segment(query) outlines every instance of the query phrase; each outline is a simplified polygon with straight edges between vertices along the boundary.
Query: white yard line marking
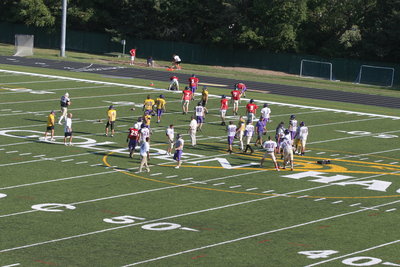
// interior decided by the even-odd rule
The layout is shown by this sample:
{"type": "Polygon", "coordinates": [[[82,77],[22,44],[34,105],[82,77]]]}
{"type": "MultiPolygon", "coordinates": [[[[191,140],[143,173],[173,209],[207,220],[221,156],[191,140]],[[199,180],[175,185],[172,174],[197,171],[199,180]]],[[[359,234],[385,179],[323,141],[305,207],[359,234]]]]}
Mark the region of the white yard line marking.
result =
{"type": "Polygon", "coordinates": [[[74,163],[79,165],[80,164],[84,164],[89,162],[87,161],[83,161],[81,162],[74,163]]]}
{"type": "Polygon", "coordinates": [[[382,162],[384,160],[377,160],[373,162],[379,163],[377,162],[382,162]]]}
{"type": "Polygon", "coordinates": [[[350,207],[357,206],[361,205],[361,203],[357,203],[349,205],[350,207]]]}
{"type": "Polygon", "coordinates": [[[219,183],[213,184],[213,186],[217,186],[225,184],[225,182],[223,182],[219,183]]]}
{"type": "Polygon", "coordinates": [[[320,198],[318,199],[313,200],[315,201],[321,201],[327,199],[325,198],[320,198]]]}
{"type": "Polygon", "coordinates": [[[369,158],[361,158],[358,160],[367,160],[369,158]]]}
{"type": "Polygon", "coordinates": [[[194,178],[190,177],[188,178],[184,178],[180,180],[186,181],[187,180],[192,180],[194,178]]]}
{"type": "Polygon", "coordinates": [[[166,178],[171,178],[178,177],[178,175],[173,175],[169,176],[166,176],[166,178]]]}
{"type": "MultiPolygon", "coordinates": [[[[141,261],[129,264],[122,266],[123,267],[127,267],[155,261],[180,255],[209,248],[225,245],[240,241],[273,233],[279,232],[296,228],[308,225],[325,221],[354,214],[365,211],[367,210],[358,210],[350,212],[339,214],[311,221],[282,228],[272,230],[251,235],[239,237],[239,238],[229,240],[204,246],[182,251],[175,253],[162,256],[141,261]]],[[[400,200],[391,202],[375,206],[376,207],[380,207],[396,203],[398,203],[400,200]]],[[[400,239],[392,242],[381,245],[379,247],[400,242],[400,239]]],[[[351,253],[353,254],[348,254],[337,258],[341,258],[355,254],[355,253],[351,253]]],[[[360,253],[365,251],[360,251],[356,253],[360,253]]],[[[334,259],[330,259],[326,261],[330,261],[334,259]]],[[[308,266],[313,266],[312,264],[308,266]]]]}
{"type": "MultiPolygon", "coordinates": [[[[97,152],[88,152],[86,153],[76,154],[64,156],[62,156],[51,158],[43,158],[35,160],[24,161],[11,163],[4,164],[0,164],[0,167],[16,165],[29,163],[38,162],[49,160],[54,160],[64,158],[79,156],[87,155],[92,154],[97,152]]],[[[46,155],[38,155],[33,157],[35,157],[35,158],[39,157],[43,157],[46,155]]]]}
{"type": "Polygon", "coordinates": [[[383,151],[379,151],[375,152],[367,153],[356,155],[347,155],[344,157],[338,158],[336,159],[341,159],[350,158],[363,156],[368,155],[378,154],[390,152],[396,151],[400,150],[400,148],[395,148],[397,149],[392,149],[383,151]]]}
{"type": "Polygon", "coordinates": [[[340,200],[338,201],[332,202],[332,204],[336,204],[344,202],[342,201],[344,200],[340,200]]]}
{"type": "Polygon", "coordinates": [[[233,186],[228,187],[230,188],[238,188],[242,186],[240,185],[237,185],[233,186]]]}
{"type": "Polygon", "coordinates": [[[0,188],[0,190],[6,190],[16,188],[29,186],[43,184],[55,182],[77,179],[94,176],[108,174],[118,173],[118,171],[114,170],[110,171],[106,171],[104,172],[94,173],[88,174],[75,176],[63,178],[49,180],[36,182],[32,183],[23,184],[5,187],[0,188]]]}
{"type": "Polygon", "coordinates": [[[327,152],[319,152],[315,154],[321,155],[319,154],[325,154],[327,152]]]}
{"type": "Polygon", "coordinates": [[[304,195],[297,197],[298,198],[305,198],[309,196],[310,195],[304,195]]]}
{"type": "Polygon", "coordinates": [[[103,165],[102,163],[97,163],[99,164],[94,164],[90,165],[91,167],[103,165]]]}
{"type": "Polygon", "coordinates": [[[75,160],[73,159],[68,159],[64,160],[61,160],[61,162],[67,162],[75,160]]]}
{"type": "Polygon", "coordinates": [[[362,253],[379,248],[394,244],[400,242],[400,239],[394,241],[382,244],[375,246],[362,250],[361,250],[351,253],[333,258],[322,261],[305,266],[305,267],[309,267],[318,265],[336,260],[351,256],[357,254],[362,253]]]}
{"type": "Polygon", "coordinates": [[[248,188],[250,189],[246,189],[246,191],[251,191],[259,189],[257,188],[248,188]]]}
{"type": "Polygon", "coordinates": [[[152,173],[154,174],[150,174],[150,176],[155,176],[163,174],[161,173],[152,173]]]}
{"type": "Polygon", "coordinates": [[[22,154],[18,154],[21,156],[31,155],[33,153],[20,153],[22,154]]]}
{"type": "Polygon", "coordinates": [[[276,191],[274,190],[270,190],[266,191],[261,192],[263,193],[270,193],[276,191]]]}
{"type": "Polygon", "coordinates": [[[20,152],[18,151],[9,151],[5,152],[7,154],[20,152]]]}
{"type": "Polygon", "coordinates": [[[394,165],[399,163],[397,162],[392,162],[388,164],[394,165]]]}
{"type": "Polygon", "coordinates": [[[15,264],[0,266],[3,267],[10,267],[19,266],[20,264],[21,263],[15,263],[15,264]]]}
{"type": "Polygon", "coordinates": [[[384,212],[391,212],[396,210],[396,208],[391,208],[393,209],[389,209],[384,212]]]}
{"type": "Polygon", "coordinates": [[[334,157],[339,155],[341,154],[334,154],[330,155],[330,156],[334,157]]]}
{"type": "Polygon", "coordinates": [[[42,155],[38,155],[32,156],[35,158],[43,157],[47,155],[44,154],[40,154],[42,155]]]}

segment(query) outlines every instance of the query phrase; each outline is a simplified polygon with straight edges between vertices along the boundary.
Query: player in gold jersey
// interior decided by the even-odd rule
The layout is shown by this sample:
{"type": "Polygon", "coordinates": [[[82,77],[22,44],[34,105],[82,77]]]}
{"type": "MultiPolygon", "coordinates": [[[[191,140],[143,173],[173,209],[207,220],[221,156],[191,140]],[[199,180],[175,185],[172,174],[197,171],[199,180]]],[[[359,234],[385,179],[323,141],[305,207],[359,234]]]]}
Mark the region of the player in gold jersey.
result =
{"type": "Polygon", "coordinates": [[[166,107],[165,109],[166,103],[164,95],[160,95],[159,98],[156,99],[155,104],[157,112],[157,123],[160,123],[161,117],[164,112],[166,112],[166,107]]]}
{"type": "Polygon", "coordinates": [[[116,119],[116,110],[115,110],[113,105],[111,105],[108,110],[107,113],[107,123],[105,129],[105,135],[108,136],[109,130],[110,127],[111,131],[111,137],[115,136],[114,135],[114,131],[115,125],[114,126],[116,119]]]}
{"type": "Polygon", "coordinates": [[[48,139],[47,138],[47,135],[50,130],[51,134],[51,138],[50,141],[55,141],[54,136],[55,117],[55,112],[52,110],[48,116],[47,125],[47,126],[46,130],[44,134],[44,140],[48,139]]]}

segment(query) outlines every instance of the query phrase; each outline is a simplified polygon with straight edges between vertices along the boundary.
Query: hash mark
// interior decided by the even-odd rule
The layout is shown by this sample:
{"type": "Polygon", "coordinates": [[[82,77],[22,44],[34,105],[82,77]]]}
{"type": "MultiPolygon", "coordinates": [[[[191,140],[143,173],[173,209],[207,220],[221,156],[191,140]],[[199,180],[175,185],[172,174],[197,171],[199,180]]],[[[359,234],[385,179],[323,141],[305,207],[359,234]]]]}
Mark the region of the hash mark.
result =
{"type": "Polygon", "coordinates": [[[358,159],[361,160],[367,160],[369,158],[360,158],[362,159],[358,159]]]}
{"type": "Polygon", "coordinates": [[[219,183],[213,184],[213,186],[216,186],[225,184],[225,182],[223,182],[219,183]]]}
{"type": "Polygon", "coordinates": [[[351,205],[351,207],[360,205],[362,203],[357,203],[349,205],[350,207],[351,205]]]}
{"type": "Polygon", "coordinates": [[[332,202],[332,204],[337,204],[343,202],[343,200],[339,200],[339,201],[332,202]]]}
{"type": "Polygon", "coordinates": [[[389,164],[393,165],[399,163],[397,162],[393,162],[389,163],[389,164]]]}
{"type": "Polygon", "coordinates": [[[67,162],[75,160],[73,159],[68,159],[64,160],[61,160],[61,162],[67,162]]]}
{"type": "Polygon", "coordinates": [[[22,153],[18,155],[21,155],[19,156],[31,155],[33,153],[22,153]]]}
{"type": "Polygon", "coordinates": [[[35,158],[47,156],[43,154],[41,155],[32,156],[35,158]]]}
{"type": "Polygon", "coordinates": [[[275,191],[273,190],[270,190],[266,191],[261,192],[263,193],[269,193],[275,191]]]}
{"type": "Polygon", "coordinates": [[[309,196],[310,195],[305,195],[297,197],[298,198],[305,198],[309,196]]]}
{"type": "Polygon", "coordinates": [[[233,186],[228,187],[230,188],[237,188],[242,186],[240,185],[237,185],[233,186]]]}
{"type": "Polygon", "coordinates": [[[250,189],[246,189],[246,191],[252,191],[257,189],[259,188],[248,188],[250,189]]]}
{"type": "Polygon", "coordinates": [[[327,152],[317,152],[319,153],[315,153],[319,155],[320,154],[325,154],[327,152]]]}
{"type": "Polygon", "coordinates": [[[76,164],[81,164],[88,163],[88,161],[84,161],[75,163],[76,164]]]}
{"type": "Polygon", "coordinates": [[[315,201],[321,201],[327,199],[325,198],[320,198],[318,199],[313,200],[315,201]]]}
{"type": "Polygon", "coordinates": [[[393,209],[389,209],[384,212],[391,212],[396,210],[396,208],[391,208],[393,209]]]}
{"type": "Polygon", "coordinates": [[[163,174],[161,173],[152,173],[154,174],[150,174],[150,176],[155,176],[163,174]]]}
{"type": "Polygon", "coordinates": [[[7,154],[11,153],[15,153],[20,151],[9,151],[5,153],[7,153],[7,154]]]}
{"type": "Polygon", "coordinates": [[[177,175],[173,175],[169,176],[166,176],[166,178],[173,178],[179,176],[177,175]]]}
{"type": "Polygon", "coordinates": [[[194,178],[189,177],[191,178],[186,178],[180,180],[186,181],[184,180],[192,180],[194,178]]]}
{"type": "Polygon", "coordinates": [[[337,156],[341,154],[331,154],[333,155],[329,155],[332,156],[337,156]]]}
{"type": "Polygon", "coordinates": [[[381,162],[384,160],[377,160],[373,162],[378,162],[376,163],[381,162]]]}

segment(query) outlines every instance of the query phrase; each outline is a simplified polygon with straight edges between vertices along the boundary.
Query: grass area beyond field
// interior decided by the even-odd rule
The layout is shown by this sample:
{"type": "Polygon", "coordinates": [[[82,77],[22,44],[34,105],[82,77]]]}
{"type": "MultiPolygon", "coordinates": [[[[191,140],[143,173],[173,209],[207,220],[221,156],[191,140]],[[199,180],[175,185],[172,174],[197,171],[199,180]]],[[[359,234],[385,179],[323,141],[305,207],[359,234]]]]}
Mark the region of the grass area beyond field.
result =
{"type": "MultiPolygon", "coordinates": [[[[0,229],[0,266],[208,266],[372,266],[377,265],[400,266],[400,239],[397,222],[400,218],[400,199],[399,114],[397,110],[313,100],[303,107],[301,99],[287,98],[254,92],[249,93],[259,106],[269,102],[273,120],[267,124],[267,136],[274,136],[276,127],[282,120],[286,126],[292,113],[310,128],[305,156],[294,155],[294,171],[287,169],[277,172],[268,158],[261,169],[259,163],[264,151],[256,146],[253,154],[241,152],[235,139],[233,155],[227,153],[226,129],[220,123],[219,112],[221,89],[210,88],[209,110],[202,132],[197,133],[198,145],[192,148],[187,131],[191,114],[183,115],[181,109],[181,93],[163,90],[166,84],[150,87],[145,80],[121,81],[105,79],[92,74],[72,73],[43,70],[37,71],[65,77],[32,76],[33,68],[9,67],[27,73],[14,73],[0,70],[0,229]],[[150,173],[137,173],[140,160],[137,150],[132,160],[128,156],[126,139],[128,130],[142,113],[142,104],[147,95],[155,98],[164,93],[167,103],[167,110],[159,124],[152,118],[150,173]],[[68,90],[72,104],[68,109],[73,115],[74,146],[63,145],[63,125],[55,125],[55,141],[42,140],[49,112],[54,109],[58,120],[60,97],[68,90]],[[167,142],[165,131],[169,124],[175,124],[175,133],[182,133],[185,141],[183,164],[180,169],[175,169],[176,162],[166,154],[167,142]],[[116,133],[114,137],[104,136],[106,112],[111,104],[117,109],[116,133]],[[318,160],[330,160],[331,164],[317,164],[318,160]]],[[[248,99],[243,99],[238,113],[243,116],[248,99]]],[[[229,106],[227,121],[238,121],[229,106]]],[[[192,111],[197,102],[189,104],[192,111]]]]}

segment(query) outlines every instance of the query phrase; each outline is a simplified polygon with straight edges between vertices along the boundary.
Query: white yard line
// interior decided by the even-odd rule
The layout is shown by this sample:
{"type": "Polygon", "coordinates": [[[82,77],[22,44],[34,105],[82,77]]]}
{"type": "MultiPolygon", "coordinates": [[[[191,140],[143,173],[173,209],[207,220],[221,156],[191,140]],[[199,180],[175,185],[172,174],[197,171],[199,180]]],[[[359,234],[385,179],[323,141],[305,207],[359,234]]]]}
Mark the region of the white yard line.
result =
{"type": "Polygon", "coordinates": [[[307,143],[308,144],[316,144],[329,142],[342,140],[355,139],[353,138],[369,137],[374,136],[378,134],[384,134],[391,133],[400,132],[400,130],[393,130],[395,131],[390,131],[379,133],[372,133],[368,135],[362,135],[348,136],[340,138],[331,139],[327,140],[316,141],[307,143]]]}
{"type": "MultiPolygon", "coordinates": [[[[274,233],[292,229],[329,220],[350,215],[365,211],[370,209],[363,209],[355,211],[346,213],[339,214],[303,223],[294,225],[282,228],[276,229],[242,237],[208,245],[187,250],[182,251],[162,256],[141,261],[129,264],[123,266],[121,267],[125,267],[137,265],[156,261],[188,253],[215,247],[229,244],[245,240],[252,238],[274,233]]],[[[393,204],[400,202],[400,200],[395,201],[375,206],[372,208],[377,208],[393,204]]],[[[399,242],[400,240],[397,240],[392,242],[381,245],[380,246],[388,245],[390,244],[399,242]]],[[[323,262],[332,261],[334,259],[328,260],[323,262]]],[[[356,253],[364,252],[365,251],[360,251],[356,253]]],[[[348,256],[353,254],[349,254],[344,256],[348,256]]],[[[308,266],[313,266],[312,264],[308,266]]]]}
{"type": "MultiPolygon", "coordinates": [[[[29,163],[31,163],[43,161],[59,159],[72,157],[79,156],[87,155],[95,153],[96,152],[88,152],[84,153],[70,155],[62,156],[50,158],[43,158],[35,160],[24,161],[11,163],[0,164],[0,167],[3,167],[17,165],[29,163]]],[[[37,157],[39,157],[38,155],[37,157]]]]}
{"type": "MultiPolygon", "coordinates": [[[[357,254],[363,253],[369,251],[379,248],[385,247],[386,246],[395,244],[400,242],[400,239],[397,240],[385,243],[375,246],[361,250],[351,253],[340,256],[322,261],[305,266],[307,267],[316,266],[322,264],[336,260],[351,256],[357,254]]],[[[357,265],[360,266],[362,265],[357,265]]],[[[366,264],[365,266],[367,266],[366,264]]]]}

